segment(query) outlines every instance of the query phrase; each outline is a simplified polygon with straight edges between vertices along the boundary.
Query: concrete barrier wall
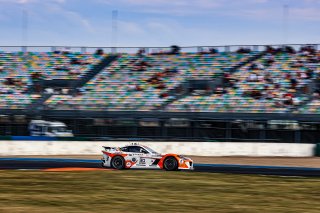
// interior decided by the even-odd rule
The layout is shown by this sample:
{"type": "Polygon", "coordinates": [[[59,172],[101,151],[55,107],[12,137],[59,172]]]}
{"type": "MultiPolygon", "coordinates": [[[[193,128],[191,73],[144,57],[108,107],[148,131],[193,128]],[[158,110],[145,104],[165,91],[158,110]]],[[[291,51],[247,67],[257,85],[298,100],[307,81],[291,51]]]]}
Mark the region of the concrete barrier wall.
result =
{"type": "MultiPolygon", "coordinates": [[[[207,156],[273,156],[296,157],[309,157],[314,156],[315,144],[300,144],[278,143],[256,143],[214,142],[141,142],[140,144],[149,146],[157,151],[161,153],[175,153],[188,155],[207,156]]],[[[97,142],[55,141],[0,141],[0,156],[21,155],[97,155],[101,154],[102,146],[123,146],[131,143],[126,142],[113,141],[97,142]]]]}

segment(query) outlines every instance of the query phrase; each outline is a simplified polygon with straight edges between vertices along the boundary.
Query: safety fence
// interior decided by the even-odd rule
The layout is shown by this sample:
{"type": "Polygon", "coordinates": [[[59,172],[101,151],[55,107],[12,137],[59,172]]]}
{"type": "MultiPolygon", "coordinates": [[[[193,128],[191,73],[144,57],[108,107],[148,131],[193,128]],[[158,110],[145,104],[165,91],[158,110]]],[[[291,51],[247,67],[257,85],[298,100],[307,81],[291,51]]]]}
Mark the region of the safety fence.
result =
{"type": "MultiPolygon", "coordinates": [[[[170,51],[172,47],[161,47],[157,46],[151,47],[106,47],[100,46],[102,47],[96,46],[95,47],[89,46],[0,46],[0,51],[7,52],[45,52],[64,51],[69,52],[67,51],[73,52],[92,53],[100,49],[107,53],[137,53],[138,51],[143,49],[147,53],[159,53],[166,52],[170,51]]],[[[282,48],[288,46],[292,47],[294,50],[298,50],[302,47],[308,46],[312,46],[314,49],[319,50],[320,48],[320,44],[266,44],[262,45],[226,45],[190,46],[179,47],[181,52],[190,53],[205,51],[209,51],[210,49],[214,49],[220,52],[234,52],[240,49],[240,48],[244,49],[248,49],[252,51],[261,51],[265,50],[266,46],[269,46],[275,48],[282,48]]]]}

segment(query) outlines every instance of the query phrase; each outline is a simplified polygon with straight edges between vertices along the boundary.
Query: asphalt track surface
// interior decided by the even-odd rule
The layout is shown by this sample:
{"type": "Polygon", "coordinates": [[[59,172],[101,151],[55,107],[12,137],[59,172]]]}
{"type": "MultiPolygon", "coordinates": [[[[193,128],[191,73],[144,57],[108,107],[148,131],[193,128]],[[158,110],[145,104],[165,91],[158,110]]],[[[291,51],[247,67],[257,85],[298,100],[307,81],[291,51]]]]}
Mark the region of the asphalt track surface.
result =
{"type": "MultiPolygon", "coordinates": [[[[203,172],[222,173],[245,174],[273,175],[288,176],[299,176],[316,177],[320,177],[320,168],[293,167],[277,166],[260,166],[246,165],[224,164],[194,164],[194,170],[191,172],[203,172]]],[[[0,170],[36,170],[58,168],[101,168],[101,160],[76,159],[66,159],[44,158],[0,158],[0,170]]]]}

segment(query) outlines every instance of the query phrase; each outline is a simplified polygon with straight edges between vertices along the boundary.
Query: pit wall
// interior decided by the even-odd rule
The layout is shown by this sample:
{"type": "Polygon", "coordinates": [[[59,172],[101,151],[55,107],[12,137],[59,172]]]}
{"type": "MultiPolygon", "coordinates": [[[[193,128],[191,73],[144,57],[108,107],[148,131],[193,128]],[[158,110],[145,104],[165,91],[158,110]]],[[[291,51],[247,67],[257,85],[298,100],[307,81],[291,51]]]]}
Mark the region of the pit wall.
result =
{"type": "MultiPolygon", "coordinates": [[[[187,155],[206,156],[263,156],[300,157],[310,157],[315,156],[316,144],[303,144],[281,143],[266,143],[220,142],[141,142],[139,144],[148,146],[161,153],[175,153],[187,155]]],[[[102,146],[112,146],[119,147],[130,144],[129,142],[113,141],[98,142],[70,141],[0,141],[0,156],[25,155],[101,155],[102,146]]]]}

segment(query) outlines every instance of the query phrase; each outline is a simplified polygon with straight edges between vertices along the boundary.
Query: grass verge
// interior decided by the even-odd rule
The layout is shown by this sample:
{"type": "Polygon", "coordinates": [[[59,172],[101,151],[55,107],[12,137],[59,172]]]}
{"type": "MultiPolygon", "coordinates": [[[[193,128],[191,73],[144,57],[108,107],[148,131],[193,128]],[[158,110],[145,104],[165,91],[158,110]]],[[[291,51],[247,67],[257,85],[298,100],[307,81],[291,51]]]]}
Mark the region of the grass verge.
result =
{"type": "Polygon", "coordinates": [[[184,172],[144,171],[124,170],[126,171],[101,171],[67,172],[16,171],[0,171],[0,212],[105,212],[203,212],[283,212],[287,213],[294,212],[320,212],[319,202],[320,198],[320,179],[315,178],[244,175],[184,172]]]}

